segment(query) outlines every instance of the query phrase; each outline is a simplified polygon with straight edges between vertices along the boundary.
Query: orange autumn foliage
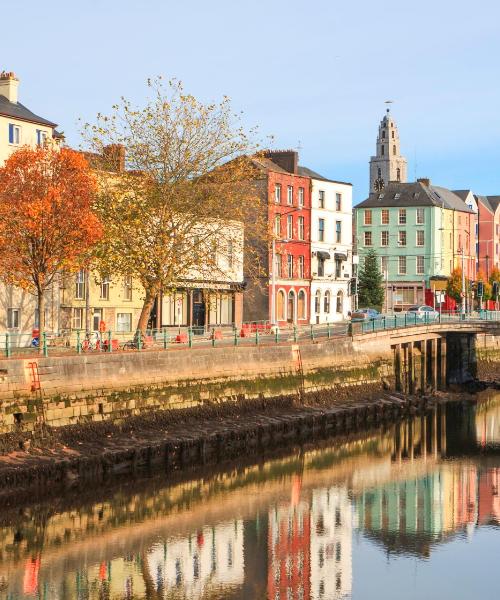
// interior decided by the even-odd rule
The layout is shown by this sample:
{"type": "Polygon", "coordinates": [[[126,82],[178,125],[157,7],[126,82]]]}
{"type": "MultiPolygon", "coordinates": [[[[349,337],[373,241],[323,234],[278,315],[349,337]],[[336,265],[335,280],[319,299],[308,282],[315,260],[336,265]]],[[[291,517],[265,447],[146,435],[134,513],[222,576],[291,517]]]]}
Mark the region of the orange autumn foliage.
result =
{"type": "Polygon", "coordinates": [[[9,157],[0,171],[0,276],[5,282],[22,288],[38,296],[39,315],[43,315],[43,294],[58,272],[76,270],[83,264],[91,247],[102,235],[101,224],[91,209],[96,187],[96,180],[86,160],[81,154],[69,149],[58,150],[50,147],[31,148],[26,146],[19,149],[9,157]]]}

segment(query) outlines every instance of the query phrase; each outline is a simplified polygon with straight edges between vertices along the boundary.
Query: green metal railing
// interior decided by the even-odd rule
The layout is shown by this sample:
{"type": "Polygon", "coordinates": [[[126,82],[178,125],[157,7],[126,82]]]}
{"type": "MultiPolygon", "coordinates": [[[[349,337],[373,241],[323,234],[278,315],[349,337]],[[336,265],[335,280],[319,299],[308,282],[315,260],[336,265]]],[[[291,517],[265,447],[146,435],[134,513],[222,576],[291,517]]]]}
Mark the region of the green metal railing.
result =
{"type": "Polygon", "coordinates": [[[73,353],[83,354],[144,351],[153,349],[170,351],[175,349],[229,346],[254,346],[287,343],[313,342],[323,339],[343,338],[382,331],[419,326],[430,326],[436,323],[457,323],[465,321],[477,322],[486,321],[500,321],[500,311],[489,311],[483,310],[476,313],[464,315],[458,312],[443,313],[420,316],[415,313],[405,313],[381,316],[369,321],[338,322],[300,326],[289,324],[282,327],[271,326],[268,322],[245,324],[241,327],[229,326],[206,329],[198,327],[178,327],[147,330],[145,335],[140,335],[129,332],[108,331],[100,334],[94,333],[89,335],[83,330],[72,330],[57,334],[45,332],[40,339],[33,340],[32,335],[10,332],[0,333],[0,358],[18,357],[61,355],[73,353]]]}

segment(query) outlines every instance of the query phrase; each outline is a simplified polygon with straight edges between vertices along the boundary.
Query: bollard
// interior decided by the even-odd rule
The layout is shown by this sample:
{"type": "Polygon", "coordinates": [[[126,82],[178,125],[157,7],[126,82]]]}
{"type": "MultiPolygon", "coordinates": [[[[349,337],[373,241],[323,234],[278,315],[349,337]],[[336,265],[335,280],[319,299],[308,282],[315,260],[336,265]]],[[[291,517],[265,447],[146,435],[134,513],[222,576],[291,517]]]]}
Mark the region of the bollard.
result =
{"type": "Polygon", "coordinates": [[[110,329],[108,332],[108,352],[112,353],[112,333],[110,329]]]}
{"type": "Polygon", "coordinates": [[[407,313],[405,313],[404,318],[404,325],[406,329],[407,326],[407,313]]]}
{"type": "Polygon", "coordinates": [[[212,347],[215,347],[216,345],[215,334],[215,330],[213,327],[211,336],[212,340],[212,347]]]}
{"type": "Polygon", "coordinates": [[[384,314],[383,320],[384,330],[386,330],[386,317],[384,314]]]}
{"type": "Polygon", "coordinates": [[[166,351],[167,347],[167,333],[166,328],[163,328],[163,347],[166,351]]]}
{"type": "Polygon", "coordinates": [[[314,340],[314,332],[313,325],[311,325],[310,328],[310,339],[313,340],[314,340]]]}
{"type": "Polygon", "coordinates": [[[275,342],[276,344],[279,343],[279,328],[276,324],[275,329],[275,342]]]}
{"type": "Polygon", "coordinates": [[[297,328],[294,324],[293,328],[294,330],[294,341],[296,344],[297,340],[297,328]]]}
{"type": "Polygon", "coordinates": [[[47,345],[46,332],[43,332],[43,336],[42,334],[43,340],[43,355],[44,357],[48,357],[48,349],[47,345]]]}
{"type": "Polygon", "coordinates": [[[9,358],[11,355],[11,351],[9,338],[9,334],[7,332],[5,335],[5,353],[7,358],[9,358]]]}
{"type": "Polygon", "coordinates": [[[78,354],[81,354],[82,349],[81,346],[80,334],[80,330],[77,330],[77,337],[76,346],[76,350],[78,354]]]}
{"type": "Polygon", "coordinates": [[[192,349],[193,345],[192,329],[190,326],[188,329],[188,343],[190,349],[191,347],[192,349]]]}
{"type": "Polygon", "coordinates": [[[256,345],[259,345],[259,335],[258,328],[256,328],[256,332],[255,341],[256,345]]]}
{"type": "Polygon", "coordinates": [[[139,329],[137,332],[137,347],[140,352],[142,349],[142,333],[139,329]]]}
{"type": "Polygon", "coordinates": [[[327,338],[330,339],[331,337],[330,323],[328,321],[327,326],[327,338]]]}
{"type": "Polygon", "coordinates": [[[238,344],[238,332],[236,326],[234,329],[234,346],[237,346],[238,344]]]}

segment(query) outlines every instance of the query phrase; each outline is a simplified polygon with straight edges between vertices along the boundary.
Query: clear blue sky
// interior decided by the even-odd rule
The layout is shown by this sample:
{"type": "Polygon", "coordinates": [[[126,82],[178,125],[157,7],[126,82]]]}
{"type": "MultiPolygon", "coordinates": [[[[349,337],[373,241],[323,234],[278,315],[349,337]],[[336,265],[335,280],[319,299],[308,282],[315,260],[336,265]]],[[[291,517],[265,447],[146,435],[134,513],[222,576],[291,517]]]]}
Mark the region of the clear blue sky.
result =
{"type": "Polygon", "coordinates": [[[378,123],[384,112],[384,99],[394,99],[393,113],[400,128],[402,150],[409,162],[409,177],[426,176],[441,185],[453,188],[471,188],[480,194],[500,194],[500,3],[496,0],[420,0],[416,2],[385,0],[250,0],[175,0],[86,0],[80,3],[66,0],[25,0],[20,4],[8,1],[2,8],[2,32],[0,38],[0,69],[14,70],[21,79],[20,100],[35,112],[59,123],[70,144],[79,145],[77,118],[92,119],[98,111],[106,112],[121,95],[139,103],[145,99],[147,78],[160,74],[183,80],[188,91],[205,100],[217,100],[224,94],[231,96],[235,109],[244,111],[247,124],[258,124],[263,134],[274,134],[277,148],[301,147],[301,163],[329,177],[353,182],[355,202],[363,200],[368,188],[368,161],[374,149],[378,123]]]}

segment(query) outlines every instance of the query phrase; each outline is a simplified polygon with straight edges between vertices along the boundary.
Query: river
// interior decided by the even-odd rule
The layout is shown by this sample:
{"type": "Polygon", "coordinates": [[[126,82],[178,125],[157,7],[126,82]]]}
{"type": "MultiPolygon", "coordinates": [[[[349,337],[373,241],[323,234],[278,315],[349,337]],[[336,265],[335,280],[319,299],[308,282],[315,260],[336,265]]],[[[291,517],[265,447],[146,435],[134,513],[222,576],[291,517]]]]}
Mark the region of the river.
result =
{"type": "Polygon", "coordinates": [[[59,599],[266,599],[271,600],[330,599],[495,599],[499,598],[500,532],[500,397],[490,396],[477,405],[452,403],[438,407],[425,417],[418,417],[363,435],[335,439],[252,463],[239,463],[218,471],[168,480],[160,475],[138,477],[112,483],[104,490],[69,490],[67,496],[0,510],[0,600],[16,600],[22,598],[59,599]]]}

